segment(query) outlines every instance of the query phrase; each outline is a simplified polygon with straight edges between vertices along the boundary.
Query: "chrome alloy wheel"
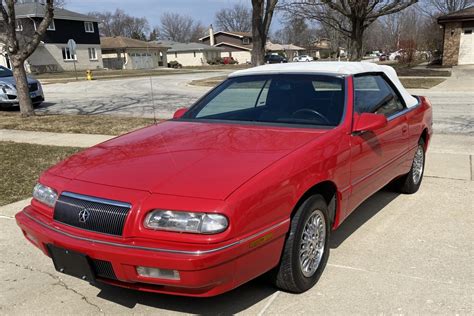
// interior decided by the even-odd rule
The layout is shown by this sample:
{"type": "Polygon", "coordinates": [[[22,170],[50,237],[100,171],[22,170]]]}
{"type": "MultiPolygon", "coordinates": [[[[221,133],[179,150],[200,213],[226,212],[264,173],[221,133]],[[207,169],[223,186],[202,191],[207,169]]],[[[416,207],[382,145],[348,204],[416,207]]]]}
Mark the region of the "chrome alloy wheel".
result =
{"type": "Polygon", "coordinates": [[[300,241],[299,259],[301,271],[305,277],[310,277],[314,275],[320,264],[325,249],[326,233],[326,221],[323,212],[319,210],[314,210],[304,225],[304,227],[300,241]]]}
{"type": "Polygon", "coordinates": [[[417,151],[416,151],[414,159],[412,168],[413,168],[412,173],[413,179],[413,183],[418,184],[421,179],[423,171],[424,165],[424,150],[422,145],[418,145],[417,151]]]}

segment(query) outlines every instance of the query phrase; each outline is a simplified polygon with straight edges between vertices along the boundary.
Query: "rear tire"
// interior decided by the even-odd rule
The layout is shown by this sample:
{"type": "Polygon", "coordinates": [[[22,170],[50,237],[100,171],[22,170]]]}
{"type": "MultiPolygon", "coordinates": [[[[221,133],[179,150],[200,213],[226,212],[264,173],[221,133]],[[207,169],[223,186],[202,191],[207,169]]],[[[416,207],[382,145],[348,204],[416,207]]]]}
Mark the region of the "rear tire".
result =
{"type": "Polygon", "coordinates": [[[425,160],[425,142],[423,139],[419,139],[418,145],[413,161],[412,166],[409,173],[400,178],[397,182],[397,190],[402,193],[408,194],[412,194],[418,191],[421,184],[424,172],[425,160]]]}
{"type": "Polygon", "coordinates": [[[326,265],[329,254],[329,247],[330,223],[328,216],[328,209],[326,201],[321,195],[317,194],[310,197],[299,207],[292,219],[289,234],[286,240],[279,266],[275,269],[273,279],[276,286],[283,290],[295,293],[302,293],[313,287],[319,279],[326,265]]]}

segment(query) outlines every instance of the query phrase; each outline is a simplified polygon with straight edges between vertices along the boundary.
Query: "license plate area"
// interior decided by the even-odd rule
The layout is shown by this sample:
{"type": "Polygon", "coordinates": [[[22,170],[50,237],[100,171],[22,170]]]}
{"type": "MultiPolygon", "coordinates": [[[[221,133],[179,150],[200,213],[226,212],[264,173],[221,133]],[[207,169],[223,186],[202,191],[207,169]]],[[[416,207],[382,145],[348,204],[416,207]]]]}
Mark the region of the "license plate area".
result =
{"type": "Polygon", "coordinates": [[[51,256],[56,270],[59,272],[82,279],[91,283],[95,283],[95,276],[88,258],[86,255],[69,250],[65,249],[49,244],[48,247],[51,256]]]}

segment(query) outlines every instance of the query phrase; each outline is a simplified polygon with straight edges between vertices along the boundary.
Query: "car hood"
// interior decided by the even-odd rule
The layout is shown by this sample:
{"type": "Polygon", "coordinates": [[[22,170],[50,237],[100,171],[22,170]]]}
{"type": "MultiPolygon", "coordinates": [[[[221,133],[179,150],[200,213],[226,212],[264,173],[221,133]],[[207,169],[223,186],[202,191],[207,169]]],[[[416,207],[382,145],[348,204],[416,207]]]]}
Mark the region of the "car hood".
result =
{"type": "Polygon", "coordinates": [[[100,144],[75,155],[48,170],[53,174],[67,178],[100,184],[164,194],[214,199],[224,199],[240,186],[268,166],[303,145],[321,135],[325,131],[314,129],[303,129],[230,124],[176,121],[169,121],[154,125],[100,144]]]}
{"type": "MultiPolygon", "coordinates": [[[[16,86],[16,83],[14,77],[0,77],[0,82],[4,82],[11,85],[16,86]]],[[[38,83],[38,81],[27,76],[28,84],[37,83],[38,83]]]]}

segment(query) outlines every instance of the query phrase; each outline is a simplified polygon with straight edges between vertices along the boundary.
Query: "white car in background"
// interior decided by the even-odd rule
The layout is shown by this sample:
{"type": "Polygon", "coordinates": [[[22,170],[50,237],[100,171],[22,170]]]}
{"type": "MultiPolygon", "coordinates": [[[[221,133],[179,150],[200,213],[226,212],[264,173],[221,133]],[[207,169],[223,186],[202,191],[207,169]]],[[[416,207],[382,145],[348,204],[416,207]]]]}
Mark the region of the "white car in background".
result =
{"type": "Polygon", "coordinates": [[[293,59],[294,62],[309,62],[314,60],[313,57],[312,57],[308,55],[301,55],[299,56],[295,56],[293,59]]]}

